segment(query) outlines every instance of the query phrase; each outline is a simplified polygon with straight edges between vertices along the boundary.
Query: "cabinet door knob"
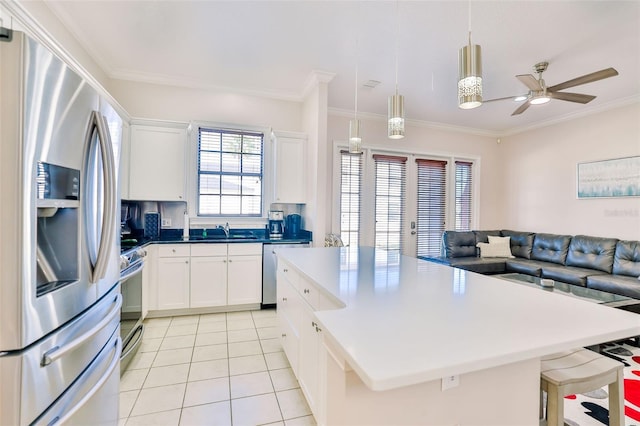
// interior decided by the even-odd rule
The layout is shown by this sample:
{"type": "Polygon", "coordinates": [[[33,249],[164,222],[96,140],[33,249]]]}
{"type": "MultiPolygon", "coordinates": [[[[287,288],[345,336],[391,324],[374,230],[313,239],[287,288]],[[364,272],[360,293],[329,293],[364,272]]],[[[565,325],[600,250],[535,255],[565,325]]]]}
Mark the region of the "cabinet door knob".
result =
{"type": "Polygon", "coordinates": [[[286,296],[285,298],[284,296],[282,299],[283,302],[286,302],[287,300],[286,296]]]}
{"type": "Polygon", "coordinates": [[[227,261],[230,263],[233,261],[230,259],[227,261]]]}
{"type": "Polygon", "coordinates": [[[286,272],[284,273],[288,272],[288,269],[283,269],[283,272],[286,272]]]}
{"type": "Polygon", "coordinates": [[[223,263],[226,263],[228,261],[225,259],[224,258],[223,263]]]}
{"type": "Polygon", "coordinates": [[[286,333],[282,333],[281,337],[284,338],[286,338],[286,333]]]}
{"type": "Polygon", "coordinates": [[[322,330],[318,327],[314,327],[316,328],[316,332],[321,332],[322,330]]]}
{"type": "Polygon", "coordinates": [[[172,252],[174,253],[177,251],[174,249],[172,249],[172,252]]]}
{"type": "Polygon", "coordinates": [[[309,294],[310,293],[309,289],[305,289],[302,291],[306,294],[309,294]]]}
{"type": "Polygon", "coordinates": [[[187,260],[185,260],[185,263],[187,264],[190,262],[187,260]]]}
{"type": "Polygon", "coordinates": [[[312,327],[317,327],[317,323],[316,323],[312,321],[311,323],[312,327]]]}

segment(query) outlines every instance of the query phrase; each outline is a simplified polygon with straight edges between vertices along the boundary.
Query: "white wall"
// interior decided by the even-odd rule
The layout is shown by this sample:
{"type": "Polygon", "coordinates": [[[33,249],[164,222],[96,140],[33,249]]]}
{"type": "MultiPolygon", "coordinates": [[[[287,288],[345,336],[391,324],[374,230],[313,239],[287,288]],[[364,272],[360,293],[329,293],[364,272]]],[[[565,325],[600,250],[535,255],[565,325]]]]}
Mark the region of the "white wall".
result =
{"type": "MultiPolygon", "coordinates": [[[[479,158],[479,185],[480,203],[478,207],[478,229],[500,229],[505,221],[504,211],[501,207],[502,199],[502,169],[499,159],[499,147],[495,137],[479,135],[443,127],[428,127],[423,124],[406,122],[405,138],[396,141],[387,138],[386,119],[368,119],[361,116],[363,147],[368,147],[402,151],[426,155],[437,155],[479,158]]],[[[339,170],[333,170],[333,141],[347,143],[350,117],[329,115],[328,128],[330,177],[339,172],[339,170]]],[[[337,217],[334,213],[338,208],[339,198],[329,190],[328,194],[329,198],[326,203],[327,215],[337,221],[337,217]]]]}
{"type": "Polygon", "coordinates": [[[119,101],[132,117],[186,122],[197,121],[267,127],[285,131],[302,131],[302,103],[298,102],[279,100],[241,94],[226,91],[185,88],[120,80],[112,80],[108,88],[113,96],[119,101]]]}
{"type": "Polygon", "coordinates": [[[500,147],[501,168],[504,179],[504,222],[500,227],[537,232],[547,232],[574,235],[579,234],[640,240],[640,198],[576,199],[576,163],[640,155],[640,104],[634,104],[516,135],[503,138],[500,147]]]}

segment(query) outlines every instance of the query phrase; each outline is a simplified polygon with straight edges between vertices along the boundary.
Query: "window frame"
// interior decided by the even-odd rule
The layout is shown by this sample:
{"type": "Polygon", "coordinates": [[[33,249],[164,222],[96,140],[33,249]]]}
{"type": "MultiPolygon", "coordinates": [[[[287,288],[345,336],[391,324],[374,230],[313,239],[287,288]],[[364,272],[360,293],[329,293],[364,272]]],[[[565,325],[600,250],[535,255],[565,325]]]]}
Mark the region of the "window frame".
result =
{"type": "Polygon", "coordinates": [[[185,184],[187,196],[187,203],[186,210],[191,218],[191,226],[214,226],[232,220],[236,223],[240,223],[244,226],[263,226],[267,218],[268,207],[273,201],[273,191],[269,190],[274,185],[273,152],[272,129],[268,127],[246,125],[231,123],[200,121],[194,121],[189,123],[187,130],[189,135],[188,156],[188,171],[185,184]],[[199,128],[236,132],[259,133],[263,134],[262,145],[262,179],[261,214],[252,216],[223,214],[219,215],[198,215],[199,192],[198,171],[199,143],[199,128]]]}

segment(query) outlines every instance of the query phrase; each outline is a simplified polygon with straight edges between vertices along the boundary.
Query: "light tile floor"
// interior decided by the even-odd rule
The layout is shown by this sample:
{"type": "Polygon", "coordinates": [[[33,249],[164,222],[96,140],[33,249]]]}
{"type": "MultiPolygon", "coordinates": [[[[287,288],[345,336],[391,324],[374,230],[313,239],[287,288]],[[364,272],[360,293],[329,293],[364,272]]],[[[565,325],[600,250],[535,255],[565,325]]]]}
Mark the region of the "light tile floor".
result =
{"type": "Polygon", "coordinates": [[[291,426],[316,425],[315,421],[279,343],[275,310],[252,311],[158,318],[145,320],[145,335],[140,349],[121,378],[120,401],[120,425],[225,425],[244,426],[269,424],[291,426]]]}

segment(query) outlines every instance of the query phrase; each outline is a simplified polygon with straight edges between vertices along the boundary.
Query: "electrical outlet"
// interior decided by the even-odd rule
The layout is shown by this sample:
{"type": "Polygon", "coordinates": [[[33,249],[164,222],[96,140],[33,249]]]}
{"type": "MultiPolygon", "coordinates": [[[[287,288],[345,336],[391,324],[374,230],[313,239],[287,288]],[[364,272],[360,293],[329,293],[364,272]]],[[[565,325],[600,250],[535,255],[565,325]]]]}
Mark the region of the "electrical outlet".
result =
{"type": "Polygon", "coordinates": [[[172,222],[171,223],[171,218],[162,218],[161,225],[163,227],[170,227],[172,222]]]}
{"type": "Polygon", "coordinates": [[[444,391],[458,386],[459,384],[459,375],[455,375],[453,376],[449,376],[442,378],[442,391],[444,391]]]}

